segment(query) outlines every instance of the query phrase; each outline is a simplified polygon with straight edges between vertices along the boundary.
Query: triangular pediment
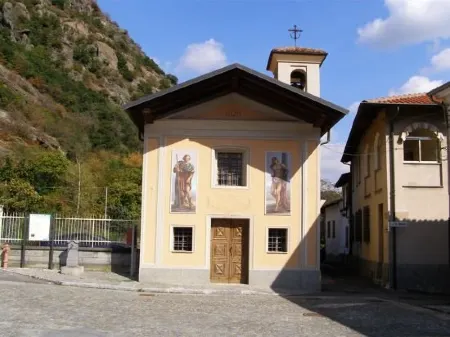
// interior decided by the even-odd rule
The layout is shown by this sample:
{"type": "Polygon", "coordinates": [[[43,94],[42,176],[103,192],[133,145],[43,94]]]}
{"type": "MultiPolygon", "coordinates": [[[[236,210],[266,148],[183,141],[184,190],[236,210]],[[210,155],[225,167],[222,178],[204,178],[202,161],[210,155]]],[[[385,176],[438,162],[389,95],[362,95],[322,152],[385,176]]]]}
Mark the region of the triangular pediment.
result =
{"type": "Polygon", "coordinates": [[[298,119],[273,108],[250,99],[237,93],[230,93],[230,94],[222,96],[200,104],[190,107],[175,114],[167,117],[167,119],[184,119],[207,120],[225,120],[270,121],[299,121],[298,119]]]}

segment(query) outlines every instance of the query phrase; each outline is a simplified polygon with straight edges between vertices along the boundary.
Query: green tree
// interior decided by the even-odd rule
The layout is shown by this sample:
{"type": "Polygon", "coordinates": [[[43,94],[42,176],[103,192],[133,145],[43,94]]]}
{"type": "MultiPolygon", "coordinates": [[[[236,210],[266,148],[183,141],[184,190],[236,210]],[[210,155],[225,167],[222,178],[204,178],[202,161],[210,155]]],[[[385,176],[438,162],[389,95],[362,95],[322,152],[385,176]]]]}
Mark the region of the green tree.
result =
{"type": "Polygon", "coordinates": [[[20,179],[13,179],[6,183],[0,183],[0,203],[3,204],[8,211],[17,212],[25,212],[38,211],[40,207],[41,198],[30,183],[24,180],[20,179]]]}

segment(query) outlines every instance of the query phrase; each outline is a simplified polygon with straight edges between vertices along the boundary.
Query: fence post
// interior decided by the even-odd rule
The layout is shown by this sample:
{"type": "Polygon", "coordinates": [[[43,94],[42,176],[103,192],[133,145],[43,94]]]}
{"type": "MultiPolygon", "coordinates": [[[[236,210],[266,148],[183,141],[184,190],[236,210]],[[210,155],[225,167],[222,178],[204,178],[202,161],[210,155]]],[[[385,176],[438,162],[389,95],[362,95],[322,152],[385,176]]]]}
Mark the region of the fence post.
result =
{"type": "Polygon", "coordinates": [[[136,225],[133,225],[132,227],[131,253],[131,260],[130,273],[130,277],[133,277],[135,273],[136,257],[136,225]]]}
{"type": "Polygon", "coordinates": [[[21,251],[20,264],[20,268],[24,268],[25,262],[25,255],[26,241],[28,232],[28,228],[29,224],[30,215],[29,213],[25,215],[24,216],[24,220],[22,232],[21,251]]]}
{"type": "Polygon", "coordinates": [[[55,217],[52,213],[51,217],[49,233],[49,241],[50,246],[49,251],[49,256],[48,269],[53,269],[53,258],[54,238],[54,227],[55,217]]]}
{"type": "Polygon", "coordinates": [[[0,239],[4,238],[3,237],[3,205],[0,205],[0,239]]]}

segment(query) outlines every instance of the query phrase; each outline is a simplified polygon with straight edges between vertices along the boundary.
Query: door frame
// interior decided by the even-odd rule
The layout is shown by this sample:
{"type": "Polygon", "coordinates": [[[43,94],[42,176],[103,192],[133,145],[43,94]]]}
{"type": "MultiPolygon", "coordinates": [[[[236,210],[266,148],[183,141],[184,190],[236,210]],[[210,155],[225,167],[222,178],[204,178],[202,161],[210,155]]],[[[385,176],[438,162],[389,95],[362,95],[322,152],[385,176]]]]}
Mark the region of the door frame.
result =
{"type": "Polygon", "coordinates": [[[250,279],[250,272],[253,268],[254,237],[253,224],[253,216],[249,215],[236,215],[222,214],[224,215],[217,214],[212,215],[207,215],[206,220],[206,230],[205,253],[205,268],[210,271],[211,261],[211,236],[212,220],[217,219],[243,219],[248,221],[248,257],[248,279],[250,279]]]}

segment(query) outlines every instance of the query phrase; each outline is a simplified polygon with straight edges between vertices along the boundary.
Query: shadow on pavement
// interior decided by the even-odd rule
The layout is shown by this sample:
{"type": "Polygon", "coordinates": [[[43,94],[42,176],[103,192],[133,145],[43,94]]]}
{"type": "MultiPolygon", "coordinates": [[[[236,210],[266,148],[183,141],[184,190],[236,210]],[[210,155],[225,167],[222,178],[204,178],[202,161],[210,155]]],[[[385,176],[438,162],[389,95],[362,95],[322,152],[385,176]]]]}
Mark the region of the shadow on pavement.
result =
{"type": "MultiPolygon", "coordinates": [[[[445,305],[450,307],[450,297],[437,296],[388,290],[374,285],[371,281],[343,271],[336,267],[324,264],[321,269],[322,285],[320,290],[312,294],[293,296],[281,296],[285,299],[307,310],[302,314],[312,320],[329,319],[344,326],[348,329],[348,335],[356,334],[370,337],[381,336],[391,337],[404,336],[450,336],[450,316],[432,311],[432,304],[445,305]]],[[[285,277],[285,272],[281,270],[279,278],[285,277]]],[[[282,284],[282,281],[278,280],[273,284],[282,284]]],[[[323,324],[327,324],[325,320],[323,324]]]]}

